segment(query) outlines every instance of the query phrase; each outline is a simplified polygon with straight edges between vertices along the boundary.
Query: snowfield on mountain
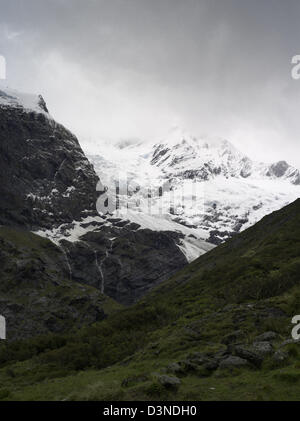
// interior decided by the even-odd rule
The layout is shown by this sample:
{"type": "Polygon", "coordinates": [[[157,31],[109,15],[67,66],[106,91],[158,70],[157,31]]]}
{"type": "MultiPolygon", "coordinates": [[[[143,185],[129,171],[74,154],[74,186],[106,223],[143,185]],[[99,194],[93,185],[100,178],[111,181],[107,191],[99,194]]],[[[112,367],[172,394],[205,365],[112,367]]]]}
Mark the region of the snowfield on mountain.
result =
{"type": "Polygon", "coordinates": [[[144,224],[153,229],[161,229],[164,221],[168,227],[173,221],[177,226],[192,228],[197,238],[218,244],[254,224],[264,216],[296,200],[300,195],[300,172],[283,161],[267,164],[253,161],[241,152],[227,140],[213,138],[192,136],[183,130],[176,128],[160,141],[151,143],[135,141],[121,142],[115,145],[107,143],[98,154],[90,154],[89,158],[101,179],[113,197],[116,183],[120,186],[120,195],[121,213],[126,214],[132,221],[144,219],[144,224]],[[151,191],[150,212],[161,219],[161,223],[154,228],[152,222],[153,218],[149,218],[149,190],[151,191]],[[127,213],[128,201],[132,212],[127,213]],[[157,194],[161,186],[162,195],[157,194]],[[160,205],[164,212],[159,212],[160,205]]]}

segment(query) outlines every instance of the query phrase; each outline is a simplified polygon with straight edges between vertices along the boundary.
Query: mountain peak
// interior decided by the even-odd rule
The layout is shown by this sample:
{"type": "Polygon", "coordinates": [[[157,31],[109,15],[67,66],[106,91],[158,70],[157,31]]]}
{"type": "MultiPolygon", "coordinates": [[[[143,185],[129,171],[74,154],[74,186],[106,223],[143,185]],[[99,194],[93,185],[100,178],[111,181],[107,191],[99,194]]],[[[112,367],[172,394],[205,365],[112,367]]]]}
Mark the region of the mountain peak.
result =
{"type": "Polygon", "coordinates": [[[219,150],[222,156],[224,152],[231,153],[240,153],[236,147],[230,142],[226,139],[220,137],[214,136],[197,135],[193,134],[185,128],[177,126],[171,129],[168,133],[157,142],[156,142],[155,146],[162,146],[165,148],[175,148],[176,150],[180,150],[180,148],[191,148],[195,149],[195,152],[199,153],[202,149],[206,150],[211,149],[219,150]]]}
{"type": "Polygon", "coordinates": [[[49,118],[49,113],[45,101],[41,95],[37,95],[33,94],[23,93],[12,89],[0,87],[0,107],[20,108],[26,111],[46,114],[49,118]]]}
{"type": "Polygon", "coordinates": [[[210,173],[215,174],[225,173],[223,175],[234,174],[248,173],[249,164],[251,166],[251,161],[248,157],[244,155],[232,144],[228,140],[216,137],[200,136],[193,136],[183,129],[176,127],[159,143],[154,146],[154,151],[151,163],[161,168],[174,170],[177,176],[184,171],[190,177],[190,171],[196,171],[198,175],[202,176],[204,172],[208,176],[207,172],[208,166],[212,167],[210,173]]]}

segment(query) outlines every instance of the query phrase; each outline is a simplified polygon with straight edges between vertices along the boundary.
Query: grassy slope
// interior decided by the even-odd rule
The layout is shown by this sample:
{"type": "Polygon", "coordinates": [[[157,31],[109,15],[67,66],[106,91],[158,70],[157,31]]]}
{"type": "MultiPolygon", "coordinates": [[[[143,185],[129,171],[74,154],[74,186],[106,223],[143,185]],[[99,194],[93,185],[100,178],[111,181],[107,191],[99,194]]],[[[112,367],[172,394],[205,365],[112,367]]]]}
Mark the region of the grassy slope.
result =
{"type": "Polygon", "coordinates": [[[266,357],[260,370],[253,367],[208,372],[200,367],[195,370],[185,370],[181,377],[181,385],[176,389],[166,389],[157,380],[157,373],[164,373],[169,363],[189,360],[196,351],[212,356],[228,347],[222,343],[225,336],[238,330],[242,330],[242,344],[251,344],[256,335],[272,330],[278,334],[274,348],[279,347],[283,340],[290,337],[292,316],[300,312],[300,200],[267,217],[251,228],[197,260],[155,290],[135,306],[112,315],[106,320],[76,333],[62,336],[49,336],[0,348],[0,381],[3,386],[0,393],[3,399],[96,399],[114,400],[159,399],[208,400],[225,399],[230,400],[245,399],[252,400],[261,399],[300,400],[300,348],[298,343],[281,348],[289,354],[283,363],[275,362],[272,356],[266,357]]]}
{"type": "Polygon", "coordinates": [[[98,312],[103,319],[102,310],[107,314],[120,306],[111,299],[100,293],[97,289],[74,282],[69,278],[69,271],[66,263],[66,259],[62,251],[49,240],[26,231],[4,227],[0,227],[0,313],[7,317],[7,333],[9,341],[22,335],[23,338],[51,331],[61,332],[87,324],[98,319],[92,314],[98,312]]]}

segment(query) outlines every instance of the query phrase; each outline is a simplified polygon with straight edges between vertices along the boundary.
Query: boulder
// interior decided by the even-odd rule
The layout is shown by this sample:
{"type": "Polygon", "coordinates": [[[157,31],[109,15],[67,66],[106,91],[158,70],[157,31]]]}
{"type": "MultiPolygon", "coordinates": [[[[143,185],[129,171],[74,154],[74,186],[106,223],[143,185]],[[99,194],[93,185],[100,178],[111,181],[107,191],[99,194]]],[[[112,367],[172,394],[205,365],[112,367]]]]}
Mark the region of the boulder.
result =
{"type": "Polygon", "coordinates": [[[235,368],[244,367],[248,365],[248,361],[244,359],[237,356],[230,356],[228,357],[222,361],[221,362],[219,366],[220,369],[228,369],[235,368]]]}
{"type": "Polygon", "coordinates": [[[159,375],[158,378],[158,380],[164,387],[169,388],[178,387],[181,383],[180,379],[174,376],[163,375],[159,375]]]}
{"type": "Polygon", "coordinates": [[[253,343],[252,348],[256,353],[262,356],[264,356],[272,354],[273,350],[273,347],[271,343],[267,341],[259,341],[253,343]]]}
{"type": "Polygon", "coordinates": [[[255,352],[252,350],[248,349],[244,346],[236,346],[235,349],[235,354],[241,358],[245,359],[258,368],[262,365],[263,359],[263,357],[256,352],[255,352]]]}

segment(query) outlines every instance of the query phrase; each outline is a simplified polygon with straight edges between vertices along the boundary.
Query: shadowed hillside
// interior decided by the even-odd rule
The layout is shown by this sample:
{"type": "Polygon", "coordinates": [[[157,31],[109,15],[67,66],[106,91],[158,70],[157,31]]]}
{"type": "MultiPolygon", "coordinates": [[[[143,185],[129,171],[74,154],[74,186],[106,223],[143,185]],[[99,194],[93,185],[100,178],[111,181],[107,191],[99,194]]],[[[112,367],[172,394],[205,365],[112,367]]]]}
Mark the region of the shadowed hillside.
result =
{"type": "Polygon", "coordinates": [[[97,323],[74,334],[46,336],[23,342],[2,345],[0,351],[2,395],[3,399],[49,399],[136,400],[140,399],[155,400],[215,400],[224,399],[228,400],[299,399],[300,385],[299,344],[291,339],[292,317],[300,312],[300,199],[285,208],[268,216],[251,228],[201,257],[154,290],[136,305],[109,316],[106,320],[97,323]]]}

